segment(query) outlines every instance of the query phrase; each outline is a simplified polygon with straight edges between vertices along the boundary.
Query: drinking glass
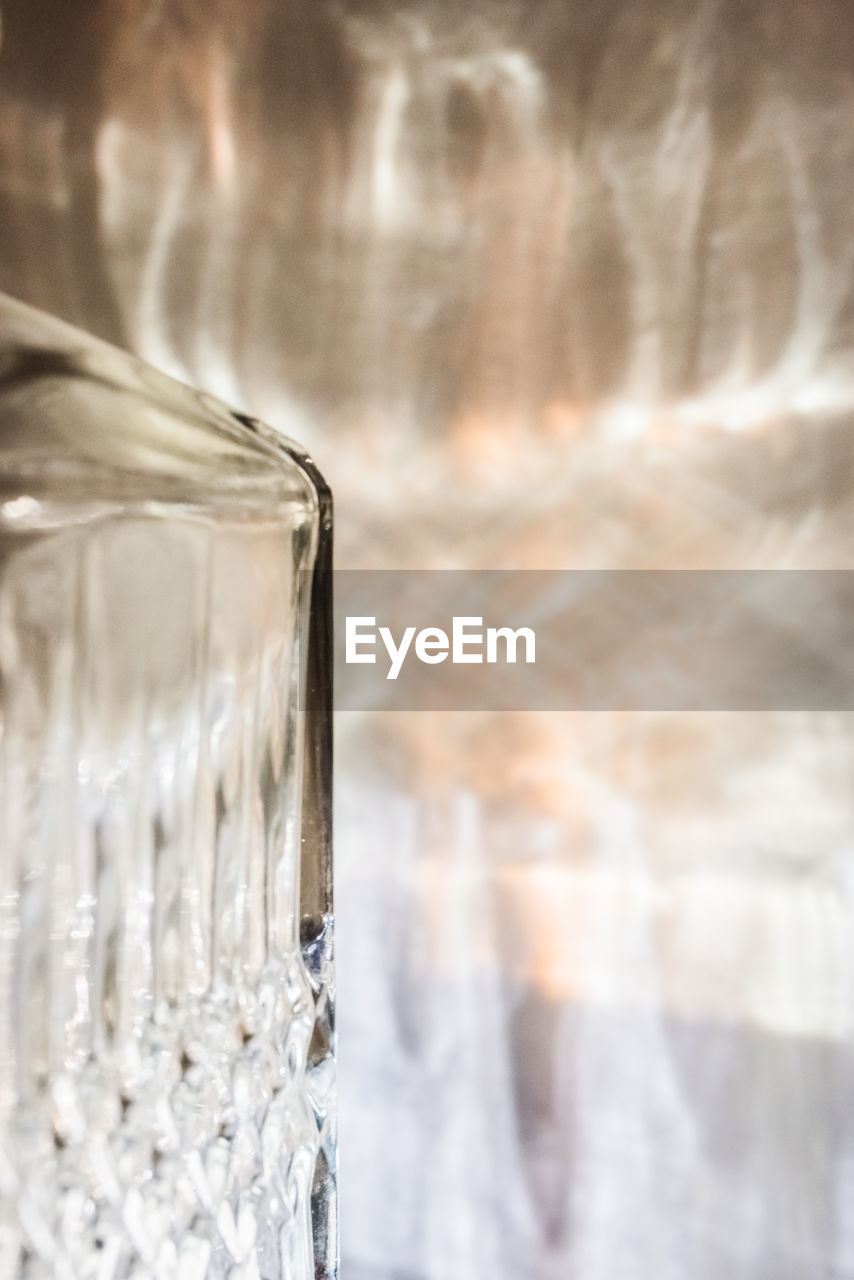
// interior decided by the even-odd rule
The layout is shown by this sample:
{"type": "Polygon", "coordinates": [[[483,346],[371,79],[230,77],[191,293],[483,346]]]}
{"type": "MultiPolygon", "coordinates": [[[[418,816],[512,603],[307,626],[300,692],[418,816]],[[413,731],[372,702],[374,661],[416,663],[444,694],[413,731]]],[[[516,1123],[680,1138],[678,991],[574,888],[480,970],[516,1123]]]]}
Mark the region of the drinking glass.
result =
{"type": "Polygon", "coordinates": [[[310,457],[265,426],[154,371],[141,361],[5,297],[0,302],[0,1277],[305,1280],[336,1275],[334,1055],[330,809],[331,736],[330,495],[310,457]]]}

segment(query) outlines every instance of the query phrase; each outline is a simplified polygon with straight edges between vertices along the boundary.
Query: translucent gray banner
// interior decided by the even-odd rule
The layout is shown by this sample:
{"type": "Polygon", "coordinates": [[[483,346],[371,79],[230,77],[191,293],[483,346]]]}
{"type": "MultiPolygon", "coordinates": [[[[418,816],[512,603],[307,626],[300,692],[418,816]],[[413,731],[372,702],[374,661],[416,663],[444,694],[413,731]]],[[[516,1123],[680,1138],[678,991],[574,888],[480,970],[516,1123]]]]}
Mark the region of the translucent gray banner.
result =
{"type": "Polygon", "coordinates": [[[854,710],[854,573],[846,571],[779,571],[339,571],[335,573],[335,707],[339,710],[854,710]]]}

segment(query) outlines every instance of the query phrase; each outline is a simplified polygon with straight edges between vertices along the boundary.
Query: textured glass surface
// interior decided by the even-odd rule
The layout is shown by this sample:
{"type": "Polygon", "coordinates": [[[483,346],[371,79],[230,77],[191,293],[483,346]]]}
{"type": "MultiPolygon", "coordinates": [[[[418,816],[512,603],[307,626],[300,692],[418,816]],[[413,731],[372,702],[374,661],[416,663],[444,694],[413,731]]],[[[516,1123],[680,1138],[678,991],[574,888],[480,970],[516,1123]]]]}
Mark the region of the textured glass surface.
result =
{"type": "Polygon", "coordinates": [[[297,693],[305,656],[304,599],[327,513],[309,462],[275,436],[124,355],[16,304],[0,298],[0,1168],[0,1277],[234,1277],[298,1280],[333,1273],[335,1257],[331,917],[302,915],[300,862],[319,855],[303,838],[302,800],[307,704],[297,693]]]}

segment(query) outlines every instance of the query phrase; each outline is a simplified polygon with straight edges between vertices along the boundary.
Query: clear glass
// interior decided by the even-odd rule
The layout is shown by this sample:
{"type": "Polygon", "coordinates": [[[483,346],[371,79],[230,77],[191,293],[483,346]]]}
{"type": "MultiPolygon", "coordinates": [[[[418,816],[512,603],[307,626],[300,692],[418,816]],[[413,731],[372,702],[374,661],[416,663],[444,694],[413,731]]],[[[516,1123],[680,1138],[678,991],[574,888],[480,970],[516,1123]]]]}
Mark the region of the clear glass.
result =
{"type": "Polygon", "coordinates": [[[329,683],[325,614],[332,517],[328,493],[309,458],[259,424],[164,377],[135,359],[8,299],[0,299],[0,1157],[0,1277],[233,1277],[298,1280],[336,1274],[333,988],[329,834],[329,683]]]}

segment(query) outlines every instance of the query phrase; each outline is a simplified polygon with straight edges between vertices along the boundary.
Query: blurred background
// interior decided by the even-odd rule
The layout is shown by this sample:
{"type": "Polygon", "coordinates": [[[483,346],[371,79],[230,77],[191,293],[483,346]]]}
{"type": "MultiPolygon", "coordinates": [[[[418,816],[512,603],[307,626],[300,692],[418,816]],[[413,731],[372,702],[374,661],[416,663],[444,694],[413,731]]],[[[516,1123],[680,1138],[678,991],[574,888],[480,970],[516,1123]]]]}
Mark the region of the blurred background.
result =
{"type": "MultiPolygon", "coordinates": [[[[848,0],[224,0],[3,0],[0,54],[0,288],[105,337],[284,430],[312,448],[337,497],[338,565],[343,568],[850,568],[854,531],[854,17],[848,0]]],[[[843,1280],[854,1276],[854,735],[848,714],[626,714],[341,714],[337,717],[336,833],[341,1093],[342,1276],[348,1280],[843,1280]]]]}

